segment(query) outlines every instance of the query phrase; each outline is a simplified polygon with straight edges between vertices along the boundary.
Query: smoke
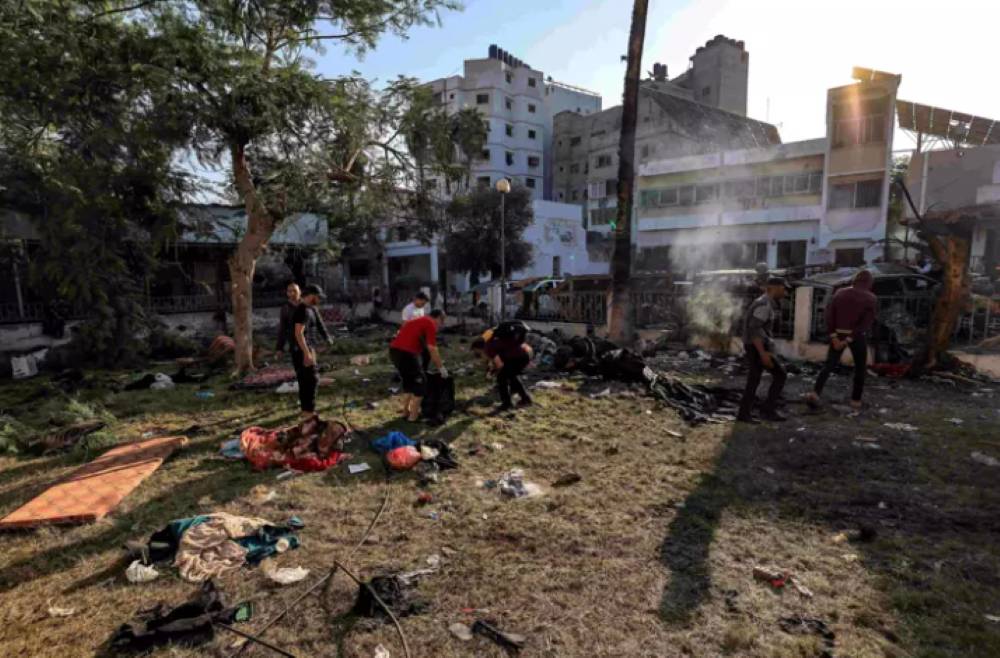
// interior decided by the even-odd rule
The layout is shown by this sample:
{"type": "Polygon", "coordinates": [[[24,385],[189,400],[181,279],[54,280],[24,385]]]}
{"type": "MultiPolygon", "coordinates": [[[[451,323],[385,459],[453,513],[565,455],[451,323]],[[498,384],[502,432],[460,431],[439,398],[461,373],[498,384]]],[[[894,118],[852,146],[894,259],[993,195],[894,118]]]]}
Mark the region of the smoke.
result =
{"type": "Polygon", "coordinates": [[[742,315],[744,305],[741,300],[720,287],[707,284],[693,286],[694,288],[686,298],[685,304],[689,333],[707,339],[711,348],[717,351],[728,351],[731,340],[731,333],[734,325],[742,315]]]}

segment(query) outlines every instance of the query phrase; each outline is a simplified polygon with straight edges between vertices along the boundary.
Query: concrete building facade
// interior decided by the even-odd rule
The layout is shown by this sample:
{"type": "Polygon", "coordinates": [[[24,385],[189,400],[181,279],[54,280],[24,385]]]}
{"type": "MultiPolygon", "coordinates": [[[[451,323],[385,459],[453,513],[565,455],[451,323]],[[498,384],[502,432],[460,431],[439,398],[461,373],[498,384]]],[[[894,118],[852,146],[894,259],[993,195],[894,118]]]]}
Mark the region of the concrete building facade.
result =
{"type": "Polygon", "coordinates": [[[684,271],[707,268],[746,267],[765,260],[771,267],[796,267],[814,264],[858,265],[883,256],[890,183],[894,100],[900,77],[881,73],[850,85],[829,90],[827,97],[827,136],[812,140],[667,158],[639,164],[634,232],[639,264],[648,269],[684,271]]]}

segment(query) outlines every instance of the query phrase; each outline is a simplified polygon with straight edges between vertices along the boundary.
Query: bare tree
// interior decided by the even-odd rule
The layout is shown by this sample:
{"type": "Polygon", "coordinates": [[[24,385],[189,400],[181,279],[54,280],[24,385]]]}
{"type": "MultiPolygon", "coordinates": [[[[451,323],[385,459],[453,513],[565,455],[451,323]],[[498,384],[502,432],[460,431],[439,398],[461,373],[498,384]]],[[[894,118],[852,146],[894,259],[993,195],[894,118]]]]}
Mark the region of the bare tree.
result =
{"type": "Polygon", "coordinates": [[[612,290],[608,319],[610,340],[625,345],[633,340],[634,315],[631,306],[631,262],[632,258],[631,221],[631,211],[633,202],[635,170],[634,165],[639,83],[648,4],[648,0],[635,0],[628,46],[627,64],[624,87],[622,125],[620,137],[617,200],[617,217],[614,227],[614,243],[612,261],[612,290]]]}

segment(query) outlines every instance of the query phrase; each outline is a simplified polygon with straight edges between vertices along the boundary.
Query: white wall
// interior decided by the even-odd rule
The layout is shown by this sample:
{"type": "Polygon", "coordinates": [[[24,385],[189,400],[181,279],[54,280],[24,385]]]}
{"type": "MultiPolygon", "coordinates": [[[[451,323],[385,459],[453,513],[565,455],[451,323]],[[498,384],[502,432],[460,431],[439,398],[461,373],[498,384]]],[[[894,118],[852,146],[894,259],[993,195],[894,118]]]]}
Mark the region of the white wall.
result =
{"type": "Polygon", "coordinates": [[[553,257],[559,257],[561,264],[561,275],[606,274],[608,270],[608,264],[591,262],[588,256],[586,246],[586,232],[583,228],[581,218],[581,206],[574,204],[567,204],[548,201],[534,201],[533,206],[535,220],[525,232],[524,239],[533,246],[533,263],[529,267],[514,273],[514,279],[553,276],[553,257]]]}

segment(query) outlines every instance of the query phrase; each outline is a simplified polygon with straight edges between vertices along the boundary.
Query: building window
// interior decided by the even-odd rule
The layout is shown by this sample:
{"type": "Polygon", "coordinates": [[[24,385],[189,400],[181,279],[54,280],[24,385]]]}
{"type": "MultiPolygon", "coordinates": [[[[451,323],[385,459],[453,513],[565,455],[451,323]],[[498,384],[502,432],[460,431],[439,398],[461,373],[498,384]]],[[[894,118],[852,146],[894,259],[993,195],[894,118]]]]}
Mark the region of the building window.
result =
{"type": "Polygon", "coordinates": [[[505,72],[505,77],[507,84],[511,84],[513,80],[513,75],[509,72],[505,72]]]}
{"type": "Polygon", "coordinates": [[[537,82],[536,78],[533,77],[529,77],[527,81],[528,86],[533,88],[537,86],[537,82]]]}
{"type": "Polygon", "coordinates": [[[702,98],[708,98],[711,94],[711,87],[709,86],[704,86],[701,92],[702,98]]]}
{"type": "Polygon", "coordinates": [[[571,200],[576,201],[578,200],[578,190],[572,190],[571,195],[571,200]]]}
{"type": "Polygon", "coordinates": [[[617,213],[617,209],[615,206],[610,208],[599,208],[590,210],[590,226],[596,226],[607,225],[616,219],[617,213]]]}
{"type": "Polygon", "coordinates": [[[695,187],[695,203],[697,204],[708,203],[716,200],[718,188],[713,184],[709,184],[707,185],[699,185],[695,187]]]}
{"type": "Polygon", "coordinates": [[[575,136],[570,138],[570,146],[577,146],[581,144],[581,139],[583,139],[579,136],[575,136]]]}
{"type": "Polygon", "coordinates": [[[560,191],[558,194],[558,198],[561,200],[565,199],[564,198],[564,193],[560,191]]]}
{"type": "Polygon", "coordinates": [[[842,267],[860,267],[865,264],[864,253],[864,248],[850,248],[846,249],[835,249],[835,265],[842,267]]]}
{"type": "Polygon", "coordinates": [[[537,137],[536,136],[536,131],[529,128],[528,133],[528,138],[534,141],[537,137]]]}
{"type": "Polygon", "coordinates": [[[780,269],[805,266],[806,262],[807,241],[803,240],[797,241],[779,241],[777,245],[777,267],[780,269]]]}
{"type": "Polygon", "coordinates": [[[407,241],[409,237],[408,235],[408,231],[406,227],[396,227],[396,237],[398,242],[403,242],[407,241]]]}
{"type": "Polygon", "coordinates": [[[481,176],[476,178],[477,186],[489,188],[491,185],[491,180],[489,176],[481,176]]]}
{"type": "Polygon", "coordinates": [[[483,105],[489,103],[489,94],[476,94],[476,101],[477,105],[483,105]]]}
{"type": "Polygon", "coordinates": [[[449,99],[452,100],[453,100],[455,96],[454,93],[450,93],[449,95],[449,99]]]}
{"type": "Polygon", "coordinates": [[[529,156],[527,161],[530,168],[537,168],[540,163],[540,158],[536,156],[529,156]]]}
{"type": "Polygon", "coordinates": [[[612,197],[617,195],[617,179],[609,179],[605,181],[604,187],[605,197],[612,197]]]}
{"type": "Polygon", "coordinates": [[[508,151],[506,152],[505,153],[505,157],[506,165],[511,167],[514,163],[514,153],[509,151],[508,151]]]}
{"type": "Polygon", "coordinates": [[[832,185],[829,202],[829,209],[873,208],[881,206],[881,199],[882,179],[875,179],[848,184],[832,185]]]}
{"type": "Polygon", "coordinates": [[[484,149],[481,153],[481,157],[480,159],[485,161],[489,161],[491,157],[491,154],[489,149],[484,149]]]}
{"type": "Polygon", "coordinates": [[[505,134],[508,136],[512,137],[513,135],[513,126],[510,124],[506,124],[505,127],[505,134]]]}
{"type": "Polygon", "coordinates": [[[536,182],[535,178],[530,177],[526,177],[525,179],[525,183],[526,187],[533,189],[536,187],[536,182]]]}
{"type": "Polygon", "coordinates": [[[562,166],[559,167],[559,172],[562,173],[564,173],[564,167],[562,166]]]}
{"type": "Polygon", "coordinates": [[[684,206],[691,206],[694,202],[694,186],[685,186],[677,188],[678,200],[677,205],[684,206]]]}
{"type": "Polygon", "coordinates": [[[572,174],[578,174],[580,171],[580,167],[579,163],[574,163],[570,165],[569,172],[572,174]]]}
{"type": "Polygon", "coordinates": [[[536,111],[536,106],[533,104],[528,104],[528,112],[531,113],[535,113],[536,111]]]}
{"type": "Polygon", "coordinates": [[[505,98],[505,106],[507,110],[512,110],[513,106],[513,102],[511,98],[507,97],[509,98],[505,98]]]}
{"type": "Polygon", "coordinates": [[[595,167],[598,168],[609,167],[612,163],[612,155],[601,155],[597,157],[595,167]]]}

